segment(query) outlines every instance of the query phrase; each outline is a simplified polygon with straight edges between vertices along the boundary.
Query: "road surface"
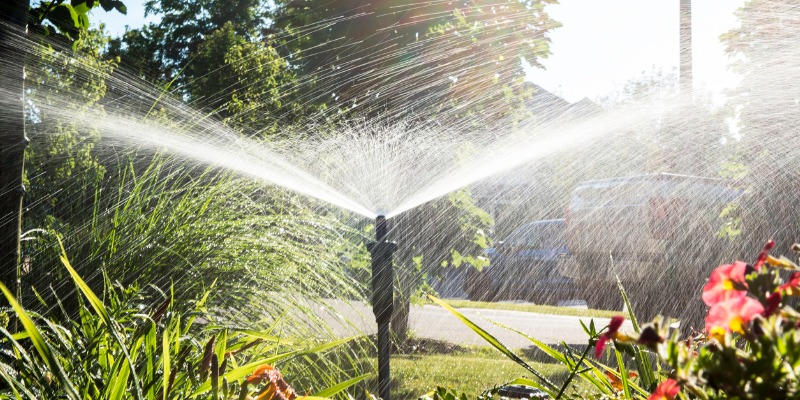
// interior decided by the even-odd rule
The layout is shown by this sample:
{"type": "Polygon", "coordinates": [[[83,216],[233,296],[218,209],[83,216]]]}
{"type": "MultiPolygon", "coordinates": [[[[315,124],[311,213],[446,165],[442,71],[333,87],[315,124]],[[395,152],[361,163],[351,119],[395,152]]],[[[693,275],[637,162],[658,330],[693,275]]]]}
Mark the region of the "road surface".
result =
{"type": "MultiPolygon", "coordinates": [[[[487,331],[508,347],[514,349],[529,347],[533,344],[529,340],[510,330],[497,326],[493,322],[511,327],[547,344],[559,344],[563,341],[568,344],[586,344],[588,337],[578,321],[583,320],[587,325],[592,318],[544,314],[517,311],[464,308],[459,310],[462,314],[487,331]]],[[[489,345],[485,341],[448,311],[440,307],[432,305],[412,306],[409,323],[416,337],[439,340],[461,345],[489,345]]],[[[360,302],[344,302],[337,300],[328,300],[328,307],[321,306],[319,315],[330,324],[342,336],[361,334],[372,334],[377,330],[370,306],[360,302]]],[[[608,324],[609,318],[594,318],[598,330],[608,324]]],[[[622,327],[630,331],[630,325],[622,327]]]]}

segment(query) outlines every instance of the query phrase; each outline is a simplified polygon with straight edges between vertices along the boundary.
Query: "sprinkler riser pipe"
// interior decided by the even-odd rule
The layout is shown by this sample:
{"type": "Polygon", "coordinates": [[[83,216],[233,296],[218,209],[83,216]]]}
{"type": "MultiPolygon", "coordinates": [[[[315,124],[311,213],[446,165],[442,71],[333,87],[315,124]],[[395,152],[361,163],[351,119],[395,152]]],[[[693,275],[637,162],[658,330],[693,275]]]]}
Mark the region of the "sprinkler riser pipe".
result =
{"type": "Polygon", "coordinates": [[[390,320],[393,309],[393,283],[394,279],[393,268],[393,254],[397,247],[396,242],[389,242],[387,239],[388,230],[387,221],[383,216],[379,216],[376,220],[376,237],[377,241],[368,243],[367,246],[371,254],[372,262],[372,276],[371,283],[373,312],[379,325],[390,320]]]}
{"type": "Polygon", "coordinates": [[[388,229],[387,219],[383,216],[378,216],[375,223],[376,233],[376,242],[367,243],[372,259],[372,296],[373,310],[377,324],[378,374],[379,396],[384,400],[390,400],[390,355],[391,351],[390,332],[390,322],[393,310],[393,265],[392,260],[393,254],[397,247],[396,243],[387,241],[388,229]]]}

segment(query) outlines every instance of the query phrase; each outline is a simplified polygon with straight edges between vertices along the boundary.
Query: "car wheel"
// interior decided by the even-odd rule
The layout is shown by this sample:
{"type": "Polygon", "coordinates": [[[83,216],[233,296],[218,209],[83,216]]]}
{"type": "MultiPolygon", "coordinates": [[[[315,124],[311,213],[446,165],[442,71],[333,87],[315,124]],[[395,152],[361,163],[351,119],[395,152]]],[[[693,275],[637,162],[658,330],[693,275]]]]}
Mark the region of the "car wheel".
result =
{"type": "Polygon", "coordinates": [[[485,271],[479,271],[476,269],[472,268],[468,270],[465,280],[464,290],[465,290],[468,299],[472,301],[491,301],[493,292],[490,278],[488,276],[485,271]]]}
{"type": "Polygon", "coordinates": [[[621,311],[623,307],[623,299],[616,284],[609,282],[599,282],[587,280],[580,280],[578,284],[585,300],[588,308],[600,310],[621,311]]]}

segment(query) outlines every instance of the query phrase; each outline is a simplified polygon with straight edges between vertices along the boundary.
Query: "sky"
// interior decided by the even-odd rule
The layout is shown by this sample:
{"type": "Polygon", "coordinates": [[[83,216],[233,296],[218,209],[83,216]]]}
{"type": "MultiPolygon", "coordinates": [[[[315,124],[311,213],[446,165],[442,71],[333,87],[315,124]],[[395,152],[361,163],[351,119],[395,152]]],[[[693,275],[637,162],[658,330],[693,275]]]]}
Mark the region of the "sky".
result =
{"type": "MultiPolygon", "coordinates": [[[[552,56],[542,62],[546,69],[526,69],[526,79],[532,81],[572,102],[585,98],[596,99],[620,90],[625,83],[653,70],[677,71],[679,43],[678,14],[679,0],[561,0],[559,4],[547,7],[550,16],[564,25],[550,34],[552,56]]],[[[694,0],[693,5],[693,68],[695,92],[711,95],[718,104],[724,101],[723,90],[736,84],[739,80],[728,68],[728,61],[719,42],[719,35],[736,26],[737,22],[733,13],[745,0],[694,0]]],[[[112,36],[122,34],[125,26],[138,27],[155,19],[152,15],[145,19],[143,0],[124,0],[129,14],[123,15],[116,12],[104,13],[100,8],[93,20],[103,20],[112,36]]]]}
{"type": "MultiPolygon", "coordinates": [[[[547,8],[550,16],[564,25],[551,33],[551,57],[543,62],[546,70],[532,69],[527,71],[526,78],[573,102],[586,97],[593,99],[618,91],[620,86],[643,73],[657,69],[677,71],[679,56],[679,0],[562,0],[559,4],[547,8]]],[[[718,37],[738,24],[733,12],[744,4],[744,0],[695,0],[692,5],[693,49],[693,70],[695,91],[712,95],[719,103],[722,89],[733,86],[738,82],[737,76],[728,69],[728,62],[718,37]]]]}

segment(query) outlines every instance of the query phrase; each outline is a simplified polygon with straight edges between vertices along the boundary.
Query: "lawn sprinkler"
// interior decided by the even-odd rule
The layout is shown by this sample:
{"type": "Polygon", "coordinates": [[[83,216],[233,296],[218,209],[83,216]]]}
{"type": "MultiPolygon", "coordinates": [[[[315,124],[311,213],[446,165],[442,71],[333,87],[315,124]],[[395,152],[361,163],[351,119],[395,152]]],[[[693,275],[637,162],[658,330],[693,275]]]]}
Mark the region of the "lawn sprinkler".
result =
{"type": "Polygon", "coordinates": [[[393,310],[393,275],[392,256],[397,247],[396,242],[389,242],[387,238],[387,219],[381,215],[376,217],[375,225],[376,231],[376,241],[368,243],[367,247],[372,256],[372,296],[373,310],[378,328],[377,337],[379,384],[379,395],[384,400],[390,400],[390,354],[391,348],[389,332],[390,321],[393,310]]]}

